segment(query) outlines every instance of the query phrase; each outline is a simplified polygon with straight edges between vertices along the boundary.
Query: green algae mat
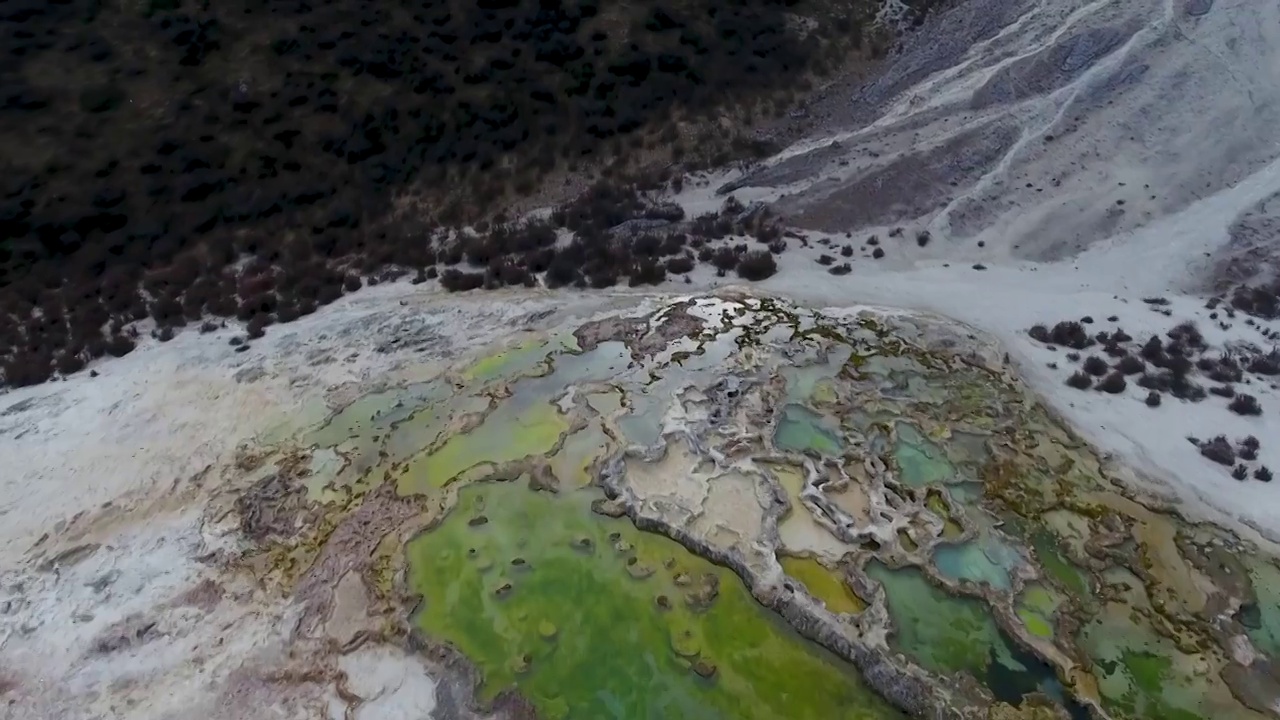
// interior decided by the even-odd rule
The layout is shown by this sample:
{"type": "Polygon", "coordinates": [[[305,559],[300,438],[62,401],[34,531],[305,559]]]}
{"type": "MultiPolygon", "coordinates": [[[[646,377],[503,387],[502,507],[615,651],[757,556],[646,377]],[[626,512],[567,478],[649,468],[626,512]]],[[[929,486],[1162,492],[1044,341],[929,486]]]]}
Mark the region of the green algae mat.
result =
{"type": "Polygon", "coordinates": [[[692,555],[675,541],[636,530],[628,520],[610,520],[591,513],[589,502],[597,494],[589,489],[559,495],[532,491],[520,482],[474,484],[461,492],[454,512],[439,527],[418,537],[408,548],[411,587],[424,597],[416,622],[429,635],[449,641],[477,664],[484,678],[483,698],[515,685],[547,718],[638,720],[676,718],[833,718],[873,720],[903,717],[864,687],[850,666],[802,638],[754,601],[735,574],[692,555]]]}

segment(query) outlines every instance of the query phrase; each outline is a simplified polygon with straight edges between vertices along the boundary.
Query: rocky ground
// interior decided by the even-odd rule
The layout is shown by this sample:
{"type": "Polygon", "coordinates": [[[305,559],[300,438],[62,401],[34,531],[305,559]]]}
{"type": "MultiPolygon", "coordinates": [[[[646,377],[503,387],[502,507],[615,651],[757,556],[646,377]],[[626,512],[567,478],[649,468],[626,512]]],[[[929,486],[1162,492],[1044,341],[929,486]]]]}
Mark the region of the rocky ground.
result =
{"type": "MultiPolygon", "coordinates": [[[[449,698],[448,660],[405,653],[404,646],[374,642],[353,656],[336,653],[341,643],[384,631],[374,620],[351,620],[340,642],[317,630],[299,634],[299,611],[279,589],[227,563],[244,549],[238,527],[223,528],[206,514],[210,500],[253,483],[254,455],[266,441],[288,437],[372,389],[430,374],[458,348],[487,342],[558,307],[570,311],[561,300],[527,298],[518,305],[419,295],[402,286],[368,294],[245,353],[196,335],[102,369],[102,377],[49,385],[5,404],[2,457],[15,472],[5,474],[3,668],[9,717],[247,717],[271,708],[284,716],[309,718],[364,701],[358,718],[415,717],[449,698]]],[[[610,302],[584,298],[584,311],[610,302]]]]}

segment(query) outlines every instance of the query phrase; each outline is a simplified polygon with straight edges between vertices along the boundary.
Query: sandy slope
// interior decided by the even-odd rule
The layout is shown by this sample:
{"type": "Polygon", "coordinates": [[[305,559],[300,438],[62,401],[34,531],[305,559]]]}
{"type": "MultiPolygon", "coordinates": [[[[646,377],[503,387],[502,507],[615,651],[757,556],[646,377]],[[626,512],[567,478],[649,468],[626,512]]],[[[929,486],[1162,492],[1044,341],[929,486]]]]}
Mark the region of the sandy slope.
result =
{"type": "MultiPolygon", "coordinates": [[[[1246,0],[1056,0],[972,0],[932,20],[923,33],[912,36],[888,73],[852,97],[833,97],[813,109],[823,126],[814,136],[781,154],[769,167],[739,182],[770,187],[783,198],[777,204],[804,226],[827,231],[858,230],[883,225],[929,226],[935,236],[949,240],[927,254],[974,250],[975,240],[986,240],[986,255],[1044,260],[1066,258],[1097,241],[1140,228],[1267,171],[1280,151],[1280,5],[1246,0]]],[[[1280,188],[1273,176],[1267,182],[1272,193],[1280,188]]]]}

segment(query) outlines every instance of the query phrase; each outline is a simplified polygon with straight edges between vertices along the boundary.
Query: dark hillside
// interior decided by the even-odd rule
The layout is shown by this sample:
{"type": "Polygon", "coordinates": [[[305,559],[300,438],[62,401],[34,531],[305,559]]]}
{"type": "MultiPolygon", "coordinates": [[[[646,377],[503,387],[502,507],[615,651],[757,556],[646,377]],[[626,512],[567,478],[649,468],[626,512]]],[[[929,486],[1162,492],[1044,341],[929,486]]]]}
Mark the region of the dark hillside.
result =
{"type": "Polygon", "coordinates": [[[91,358],[132,349],[128,323],[151,316],[163,340],[178,326],[209,316],[236,316],[260,327],[311,312],[389,265],[436,273],[438,227],[490,214],[493,201],[533,189],[541,176],[605,163],[640,150],[671,160],[722,161],[753,148],[743,135],[720,131],[688,141],[690,130],[782,111],[806,79],[873,51],[863,21],[870,7],[813,0],[682,0],[615,4],[596,0],[137,0],[7,0],[0,5],[0,370],[7,384],[24,384],[75,371],[91,358]]]}

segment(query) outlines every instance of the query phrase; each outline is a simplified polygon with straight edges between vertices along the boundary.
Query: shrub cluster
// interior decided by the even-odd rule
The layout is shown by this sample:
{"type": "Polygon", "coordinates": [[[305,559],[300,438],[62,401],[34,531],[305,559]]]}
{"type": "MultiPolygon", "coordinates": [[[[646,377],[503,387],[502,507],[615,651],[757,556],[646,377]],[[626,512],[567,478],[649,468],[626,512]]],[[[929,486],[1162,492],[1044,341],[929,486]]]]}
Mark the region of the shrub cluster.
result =
{"type": "Polygon", "coordinates": [[[1032,338],[1045,343],[1072,348],[1078,350],[1083,350],[1095,344],[1095,340],[1090,336],[1082,323],[1075,321],[1060,321],[1051,329],[1043,325],[1035,325],[1028,332],[1032,338]]]}
{"type": "Polygon", "coordinates": [[[1231,299],[1231,306],[1237,310],[1253,316],[1265,319],[1273,319],[1280,318],[1280,276],[1268,282],[1256,285],[1241,285],[1232,292],[1231,299]]]}
{"type": "MultiPolygon", "coordinates": [[[[683,139],[676,127],[710,126],[725,111],[736,119],[794,96],[797,77],[820,73],[872,44],[862,31],[874,8],[810,0],[680,0],[635,4],[580,0],[312,0],[153,0],[137,3],[19,1],[0,11],[0,143],[0,372],[6,385],[30,384],[75,371],[97,356],[126,354],[136,345],[135,322],[150,317],[157,340],[207,316],[238,317],[254,331],[307,314],[358,286],[406,271],[419,283],[437,274],[453,289],[527,283],[540,265],[465,258],[466,266],[442,273],[435,254],[452,251],[453,235],[442,229],[473,218],[468,205],[443,201],[449,196],[494,201],[535,188],[539,178],[648,147],[678,152],[683,139]],[[812,25],[789,21],[793,13],[822,18],[812,25]],[[421,200],[394,207],[393,196],[421,200]]],[[[614,248],[587,247],[590,237],[559,259],[558,275],[593,283],[654,282],[689,265],[680,253],[635,252],[613,259],[614,248]],[[592,275],[563,269],[578,256],[596,260],[592,275]]],[[[690,149],[718,162],[763,148],[723,132],[690,149]]],[[[548,247],[520,252],[546,259],[548,247]]]]}
{"type": "MultiPolygon", "coordinates": [[[[1233,384],[1245,381],[1245,373],[1266,377],[1280,376],[1280,348],[1267,351],[1238,347],[1220,352],[1211,352],[1208,343],[1196,325],[1190,321],[1177,324],[1162,336],[1152,335],[1139,345],[1132,336],[1120,329],[1099,332],[1090,337],[1084,327],[1094,321],[1087,316],[1080,321],[1062,321],[1052,326],[1037,324],[1027,330],[1030,337],[1053,348],[1059,346],[1073,349],[1065,355],[1072,363],[1080,360],[1082,350],[1100,344],[1105,355],[1115,359],[1111,364],[1101,355],[1089,355],[1066,381],[1069,386],[1079,389],[1095,389],[1116,394],[1123,393],[1128,384],[1125,376],[1137,376],[1136,385],[1149,391],[1144,402],[1153,408],[1161,405],[1160,396],[1166,393],[1180,399],[1197,402],[1212,394],[1229,400],[1228,409],[1240,415],[1259,415],[1264,411],[1255,396],[1237,391],[1233,384]],[[1207,390],[1193,379],[1197,374],[1218,383],[1207,390]]],[[[1147,304],[1162,305],[1162,298],[1150,298],[1147,304]]]]}
{"type": "MultiPolygon", "coordinates": [[[[1231,477],[1242,482],[1250,476],[1250,469],[1248,464],[1257,460],[1261,442],[1254,436],[1250,435],[1238,441],[1234,447],[1225,435],[1219,435],[1208,441],[1200,441],[1194,438],[1189,438],[1198,448],[1203,456],[1218,464],[1232,468],[1231,477]]],[[[1260,465],[1251,473],[1256,480],[1269,483],[1273,477],[1272,471],[1264,465],[1260,465]]]]}

